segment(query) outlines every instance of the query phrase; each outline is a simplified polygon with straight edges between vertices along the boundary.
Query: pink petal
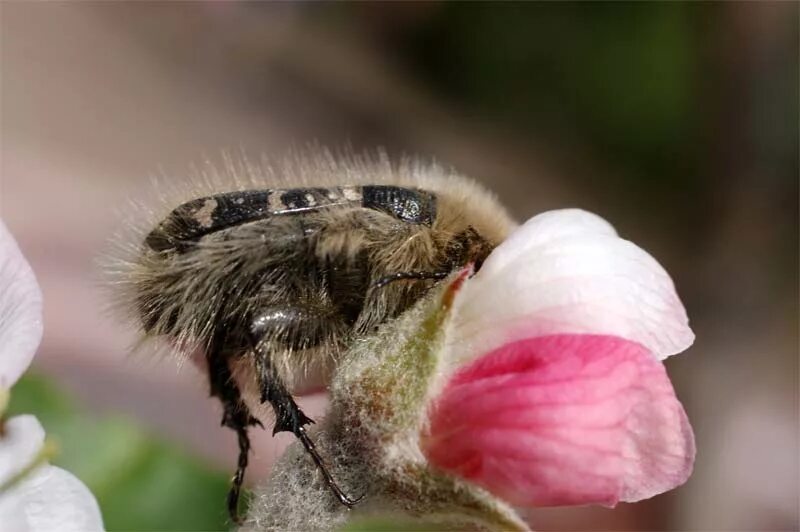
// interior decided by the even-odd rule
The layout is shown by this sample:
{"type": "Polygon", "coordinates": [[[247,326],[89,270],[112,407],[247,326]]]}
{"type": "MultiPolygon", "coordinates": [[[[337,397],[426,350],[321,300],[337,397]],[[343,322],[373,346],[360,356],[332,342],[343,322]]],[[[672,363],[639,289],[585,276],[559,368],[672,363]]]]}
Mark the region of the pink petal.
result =
{"type": "Polygon", "coordinates": [[[40,289],[32,271],[12,236],[0,220],[0,389],[9,389],[28,367],[41,340],[42,332],[42,298],[40,289]]]}
{"type": "Polygon", "coordinates": [[[631,502],[648,498],[682,484],[691,473],[695,451],[692,431],[684,411],[675,394],[663,366],[641,345],[618,337],[597,335],[556,335],[516,341],[486,355],[458,372],[435,402],[427,434],[423,439],[424,451],[433,465],[476,483],[514,504],[534,506],[596,503],[613,507],[618,501],[631,502]]]}
{"type": "Polygon", "coordinates": [[[643,344],[659,359],[685,350],[694,340],[685,311],[669,276],[655,259],[631,242],[619,238],[609,224],[595,215],[575,209],[543,213],[526,222],[490,255],[478,273],[464,287],[456,301],[457,308],[446,356],[454,361],[468,361],[510,342],[536,336],[567,333],[601,334],[619,336],[643,344]]]}

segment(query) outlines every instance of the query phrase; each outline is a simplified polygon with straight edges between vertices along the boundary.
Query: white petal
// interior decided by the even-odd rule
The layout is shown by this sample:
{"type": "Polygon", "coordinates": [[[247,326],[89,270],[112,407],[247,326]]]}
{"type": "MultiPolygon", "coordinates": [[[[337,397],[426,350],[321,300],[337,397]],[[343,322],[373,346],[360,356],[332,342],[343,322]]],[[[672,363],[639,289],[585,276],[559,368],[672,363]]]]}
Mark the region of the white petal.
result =
{"type": "Polygon", "coordinates": [[[65,470],[49,465],[42,465],[10,490],[0,495],[0,532],[27,532],[91,532],[103,530],[102,518],[95,498],[82,482],[65,470]]]}
{"type": "Polygon", "coordinates": [[[458,297],[451,338],[452,356],[458,360],[468,360],[515,340],[537,336],[562,333],[608,334],[639,342],[661,359],[684,350],[695,340],[685,311],[669,276],[655,259],[631,242],[619,238],[609,224],[595,215],[582,211],[571,209],[545,213],[529,220],[491,254],[475,277],[466,283],[458,297]]]}
{"type": "Polygon", "coordinates": [[[486,274],[491,275],[533,248],[555,241],[572,236],[587,236],[594,235],[617,236],[615,229],[605,220],[599,216],[583,210],[574,208],[549,211],[540,214],[529,220],[509,236],[503,244],[496,249],[482,267],[486,274]]]}
{"type": "Polygon", "coordinates": [[[29,265],[23,256],[16,242],[4,224],[0,220],[0,388],[9,389],[28,367],[40,342],[42,334],[42,298],[39,286],[29,265]]]}
{"type": "Polygon", "coordinates": [[[31,415],[19,415],[4,421],[3,433],[0,437],[0,486],[8,481],[32,463],[39,453],[44,443],[45,435],[44,429],[36,418],[31,415]]]}

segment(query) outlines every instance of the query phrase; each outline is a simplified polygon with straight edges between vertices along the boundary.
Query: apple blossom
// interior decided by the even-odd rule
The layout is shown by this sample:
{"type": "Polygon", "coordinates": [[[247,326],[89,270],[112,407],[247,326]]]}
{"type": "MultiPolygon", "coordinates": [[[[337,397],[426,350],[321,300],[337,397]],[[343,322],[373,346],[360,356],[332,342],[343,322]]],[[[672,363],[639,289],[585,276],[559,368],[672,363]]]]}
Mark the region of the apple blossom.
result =
{"type": "MultiPolygon", "coordinates": [[[[86,487],[70,473],[47,463],[49,452],[43,428],[33,415],[20,415],[9,419],[0,418],[0,531],[31,532],[43,531],[90,532],[104,529],[96,500],[86,487]]],[[[42,305],[41,292],[31,269],[5,225],[0,220],[0,394],[7,399],[10,388],[27,369],[41,340],[42,328],[42,305]]],[[[5,399],[0,405],[0,416],[5,409],[5,399]]]]}
{"type": "Polygon", "coordinates": [[[593,214],[573,209],[545,213],[530,220],[494,251],[477,274],[466,283],[458,295],[443,359],[461,366],[435,401],[422,447],[432,464],[476,483],[514,504],[531,506],[596,503],[611,506],[620,501],[634,502],[681,485],[691,473],[695,450],[692,431],[683,408],[677,400],[660,359],[687,348],[694,341],[684,309],[666,272],[653,258],[633,244],[618,237],[609,224],[593,214]]]}

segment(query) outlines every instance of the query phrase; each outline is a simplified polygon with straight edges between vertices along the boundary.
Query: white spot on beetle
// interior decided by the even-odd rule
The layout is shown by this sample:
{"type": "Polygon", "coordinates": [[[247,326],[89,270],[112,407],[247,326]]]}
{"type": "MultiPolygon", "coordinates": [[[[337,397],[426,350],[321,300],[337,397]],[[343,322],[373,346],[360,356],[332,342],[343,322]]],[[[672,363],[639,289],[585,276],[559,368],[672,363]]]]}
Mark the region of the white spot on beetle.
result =
{"type": "Polygon", "coordinates": [[[312,207],[316,206],[316,200],[314,196],[310,193],[306,193],[304,196],[308,207],[312,207]]]}
{"type": "Polygon", "coordinates": [[[213,222],[213,215],[218,205],[217,200],[212,198],[205,200],[203,206],[196,210],[193,215],[199,225],[204,228],[208,228],[212,226],[213,222]]]}
{"type": "Polygon", "coordinates": [[[345,199],[349,201],[362,201],[362,196],[361,191],[354,187],[342,187],[342,193],[345,199]]]}
{"type": "Polygon", "coordinates": [[[279,212],[285,210],[285,206],[282,200],[283,190],[274,190],[269,193],[268,202],[269,208],[271,212],[279,212]]]}

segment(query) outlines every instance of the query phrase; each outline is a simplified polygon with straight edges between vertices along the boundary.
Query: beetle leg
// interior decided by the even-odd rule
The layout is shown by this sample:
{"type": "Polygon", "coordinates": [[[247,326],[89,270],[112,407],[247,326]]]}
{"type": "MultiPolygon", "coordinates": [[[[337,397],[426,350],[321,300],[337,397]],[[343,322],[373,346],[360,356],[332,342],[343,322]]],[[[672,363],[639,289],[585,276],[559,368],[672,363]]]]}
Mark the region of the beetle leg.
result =
{"type": "Polygon", "coordinates": [[[283,382],[261,340],[263,336],[253,334],[251,339],[255,360],[255,368],[261,392],[261,401],[270,403],[275,413],[276,421],[273,430],[273,434],[284,431],[293,433],[301,442],[323,476],[328,486],[340,502],[349,509],[359,502],[363,496],[354,499],[345,494],[336,482],[306,431],[304,426],[315,422],[302,412],[283,382]]]}
{"type": "Polygon", "coordinates": [[[227,498],[228,513],[233,522],[241,525],[241,519],[238,513],[238,504],[245,471],[247,467],[250,444],[247,427],[252,424],[261,426],[261,422],[252,416],[241,398],[241,394],[231,374],[227,359],[212,352],[207,358],[211,391],[211,395],[217,397],[223,404],[224,411],[221,424],[233,430],[237,433],[239,452],[236,472],[231,481],[231,486],[227,498]]]}

